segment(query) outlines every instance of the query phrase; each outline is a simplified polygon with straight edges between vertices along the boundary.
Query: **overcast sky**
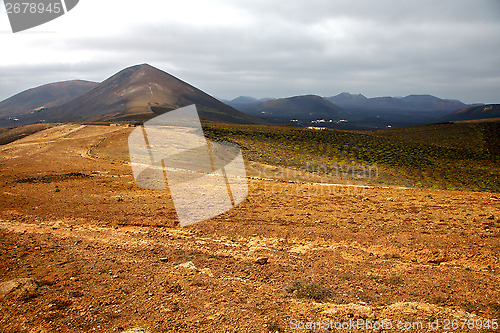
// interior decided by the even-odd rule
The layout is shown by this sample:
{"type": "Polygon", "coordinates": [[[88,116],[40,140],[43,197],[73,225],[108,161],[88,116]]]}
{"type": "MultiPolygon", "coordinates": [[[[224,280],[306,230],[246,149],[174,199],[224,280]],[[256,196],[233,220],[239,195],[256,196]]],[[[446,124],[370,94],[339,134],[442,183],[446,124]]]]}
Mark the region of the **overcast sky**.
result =
{"type": "Polygon", "coordinates": [[[326,0],[295,1],[291,0],[152,0],[134,1],[112,0],[82,0],[74,9],[58,19],[24,32],[12,34],[3,1],[0,1],[0,101],[27,88],[51,82],[72,79],[102,81],[123,68],[140,63],[148,63],[177,77],[216,97],[230,99],[243,95],[258,97],[284,97],[302,94],[335,95],[341,92],[361,93],[369,97],[382,96],[404,96],[410,94],[431,94],[442,98],[459,99],[467,103],[500,103],[500,0],[348,0],[344,1],[326,0]]]}

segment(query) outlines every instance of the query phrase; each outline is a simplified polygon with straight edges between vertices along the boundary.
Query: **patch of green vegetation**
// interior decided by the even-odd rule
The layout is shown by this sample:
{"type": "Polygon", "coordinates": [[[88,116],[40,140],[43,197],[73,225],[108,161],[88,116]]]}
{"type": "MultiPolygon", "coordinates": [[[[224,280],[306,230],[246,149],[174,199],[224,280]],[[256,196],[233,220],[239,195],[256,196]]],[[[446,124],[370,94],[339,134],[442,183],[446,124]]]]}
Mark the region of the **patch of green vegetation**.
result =
{"type": "Polygon", "coordinates": [[[331,298],[335,294],[332,289],[313,282],[309,283],[302,281],[295,281],[285,287],[286,292],[290,293],[299,298],[308,298],[313,299],[317,301],[324,300],[331,298]]]}
{"type": "Polygon", "coordinates": [[[270,332],[274,333],[277,332],[284,332],[284,331],[281,327],[278,321],[277,320],[273,320],[275,321],[268,322],[266,326],[267,327],[267,331],[270,332]]]}
{"type": "Polygon", "coordinates": [[[14,180],[15,183],[46,183],[53,182],[62,181],[70,179],[87,178],[91,178],[91,175],[86,174],[78,172],[70,172],[72,173],[60,174],[50,174],[42,176],[22,178],[14,180]]]}
{"type": "Polygon", "coordinates": [[[34,125],[29,125],[17,127],[5,128],[0,128],[0,145],[4,145],[33,134],[46,129],[56,126],[56,124],[32,124],[34,125]]]}
{"type": "Polygon", "coordinates": [[[211,259],[222,259],[227,257],[225,255],[217,254],[212,254],[212,253],[208,255],[208,258],[211,259]]]}
{"type": "Polygon", "coordinates": [[[173,254],[182,260],[190,260],[198,257],[202,257],[205,256],[205,253],[201,251],[197,250],[189,250],[179,249],[175,249],[173,252],[173,254]]]}
{"type": "Polygon", "coordinates": [[[188,252],[188,256],[192,257],[204,255],[204,252],[197,250],[191,250],[188,252]]]}
{"type": "Polygon", "coordinates": [[[439,296],[435,296],[430,299],[430,303],[440,306],[445,305],[448,301],[449,300],[445,297],[439,296]]]}
{"type": "Polygon", "coordinates": [[[445,127],[444,133],[441,133],[439,124],[374,132],[327,130],[320,131],[294,127],[251,125],[230,125],[212,124],[204,126],[207,137],[215,141],[229,141],[239,145],[248,160],[273,165],[305,170],[320,174],[356,180],[362,180],[370,183],[457,190],[500,191],[500,146],[498,142],[500,135],[500,122],[493,122],[486,125],[461,125],[457,127],[445,127]],[[469,139],[474,144],[462,144],[470,133],[477,133],[469,139]]]}
{"type": "Polygon", "coordinates": [[[500,121],[492,119],[483,121],[443,123],[416,126],[378,131],[373,131],[365,132],[373,135],[403,141],[424,144],[430,144],[448,148],[454,148],[463,149],[480,153],[487,152],[499,154],[500,144],[500,121]]]}
{"type": "Polygon", "coordinates": [[[401,259],[402,257],[398,254],[389,254],[387,253],[383,255],[383,259],[389,260],[390,259],[401,259]]]}
{"type": "Polygon", "coordinates": [[[483,308],[483,306],[479,304],[472,302],[466,302],[463,306],[466,312],[472,313],[478,315],[483,308]]]}

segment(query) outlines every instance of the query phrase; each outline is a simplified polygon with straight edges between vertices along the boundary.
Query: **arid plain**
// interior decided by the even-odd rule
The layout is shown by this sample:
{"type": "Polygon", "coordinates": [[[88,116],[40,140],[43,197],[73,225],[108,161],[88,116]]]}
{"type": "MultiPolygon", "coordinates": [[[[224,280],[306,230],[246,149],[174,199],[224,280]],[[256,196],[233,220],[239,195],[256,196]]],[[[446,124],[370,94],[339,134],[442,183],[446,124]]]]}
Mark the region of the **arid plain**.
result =
{"type": "MultiPolygon", "coordinates": [[[[249,195],[239,206],[229,212],[186,228],[175,227],[175,210],[167,191],[142,189],[136,186],[128,159],[127,137],[132,127],[64,124],[49,128],[0,147],[0,325],[2,332],[282,332],[292,332],[299,324],[316,323],[343,323],[360,320],[373,323],[412,324],[410,331],[428,332],[428,323],[440,323],[435,331],[495,331],[491,319],[500,319],[500,193],[416,189],[371,185],[343,186],[343,180],[331,178],[323,186],[292,177],[281,179],[271,176],[296,174],[247,160],[249,195]],[[477,326],[489,322],[489,329],[477,326]],[[452,327],[453,320],[461,326],[452,327]]],[[[380,329],[356,330],[351,327],[340,331],[384,331],[380,329]]],[[[326,331],[324,327],[314,327],[317,332],[326,331]]]]}

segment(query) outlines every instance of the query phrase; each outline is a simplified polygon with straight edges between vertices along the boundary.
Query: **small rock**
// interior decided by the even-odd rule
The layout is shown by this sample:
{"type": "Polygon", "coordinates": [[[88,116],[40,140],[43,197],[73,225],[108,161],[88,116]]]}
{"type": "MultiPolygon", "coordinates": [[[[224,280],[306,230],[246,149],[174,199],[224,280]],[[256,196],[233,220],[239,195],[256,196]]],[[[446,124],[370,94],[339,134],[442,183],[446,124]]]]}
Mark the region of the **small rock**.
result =
{"type": "Polygon", "coordinates": [[[169,258],[165,257],[161,258],[158,259],[162,262],[168,262],[169,260],[169,258]]]}
{"type": "Polygon", "coordinates": [[[433,258],[428,260],[428,263],[435,264],[441,264],[446,262],[448,260],[443,256],[439,256],[435,258],[433,258]]]}
{"type": "Polygon", "coordinates": [[[393,201],[395,200],[391,197],[390,197],[385,200],[389,201],[393,201]]]}
{"type": "Polygon", "coordinates": [[[196,269],[197,269],[193,262],[192,261],[188,261],[188,262],[181,264],[180,264],[175,267],[179,268],[196,269]]]}
{"type": "Polygon", "coordinates": [[[21,300],[30,298],[35,295],[38,288],[38,284],[34,280],[30,278],[21,278],[17,279],[11,280],[0,284],[0,299],[7,296],[11,296],[17,299],[21,300]]]}
{"type": "Polygon", "coordinates": [[[209,276],[209,277],[213,277],[214,276],[210,269],[211,268],[203,268],[205,269],[201,269],[200,272],[203,274],[205,274],[209,276]]]}
{"type": "Polygon", "coordinates": [[[256,264],[263,265],[268,263],[268,257],[260,257],[256,259],[255,262],[256,264]]]}
{"type": "Polygon", "coordinates": [[[1,284],[0,285],[0,298],[2,298],[17,288],[20,284],[20,283],[15,280],[11,280],[13,281],[7,281],[1,284]]]}

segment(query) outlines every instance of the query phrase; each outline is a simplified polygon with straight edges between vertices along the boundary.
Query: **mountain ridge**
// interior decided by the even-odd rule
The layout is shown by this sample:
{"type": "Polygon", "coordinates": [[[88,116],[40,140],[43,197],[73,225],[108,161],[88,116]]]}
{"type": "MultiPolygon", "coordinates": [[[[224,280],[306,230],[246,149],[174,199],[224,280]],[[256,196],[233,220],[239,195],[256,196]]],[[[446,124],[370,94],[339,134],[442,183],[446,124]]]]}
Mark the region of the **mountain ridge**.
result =
{"type": "MultiPolygon", "coordinates": [[[[325,124],[328,128],[347,129],[379,129],[395,127],[402,127],[439,122],[450,113],[470,106],[457,100],[444,99],[431,95],[420,95],[414,94],[403,97],[393,97],[389,96],[369,98],[361,94],[353,94],[345,92],[329,97],[320,97],[342,109],[345,121],[325,124]]],[[[266,108],[266,102],[250,97],[241,96],[226,103],[241,111],[260,116],[267,119],[274,120],[266,108]],[[259,114],[259,110],[265,112],[259,114]]],[[[288,113],[288,125],[294,117],[301,121],[293,124],[310,126],[314,120],[309,119],[306,108],[302,114],[288,113]]],[[[298,106],[289,105],[292,110],[298,106]]],[[[288,97],[289,101],[293,101],[292,97],[288,97]]]]}
{"type": "Polygon", "coordinates": [[[81,80],[74,80],[51,83],[23,91],[0,102],[0,127],[23,125],[44,122],[111,122],[115,121],[136,122],[143,122],[157,115],[174,109],[192,104],[198,105],[200,117],[204,120],[234,123],[266,123],[265,119],[274,123],[307,126],[322,119],[331,120],[327,127],[342,129],[376,129],[408,126],[453,120],[476,119],[483,117],[485,113],[473,115],[468,111],[469,116],[460,116],[461,110],[478,106],[465,104],[458,100],[444,99],[431,95],[420,95],[414,94],[403,97],[375,97],[369,98],[363,95],[344,92],[334,96],[302,95],[283,98],[265,98],[259,99],[249,96],[240,96],[230,101],[216,99],[197,88],[168,73],[147,64],[140,64],[123,69],[100,83],[81,80]],[[459,112],[459,115],[450,116],[454,112],[459,112]]]}
{"type": "Polygon", "coordinates": [[[88,91],[98,85],[99,83],[91,81],[81,80],[70,80],[50,83],[28,89],[18,93],[0,102],[0,117],[17,117],[36,112],[44,108],[49,108],[54,106],[63,104],[88,91]]]}
{"type": "Polygon", "coordinates": [[[104,122],[123,121],[142,122],[162,113],[191,104],[197,104],[200,118],[206,120],[239,123],[264,123],[264,121],[241,112],[221,102],[197,88],[171,75],[148,64],[141,64],[126,68],[111,76],[84,93],[69,101],[19,119],[18,125],[41,122],[104,122]]]}
{"type": "Polygon", "coordinates": [[[443,121],[454,121],[473,120],[495,118],[500,118],[500,104],[489,104],[487,105],[477,106],[473,106],[462,109],[454,112],[444,117],[443,116],[443,121]]]}
{"type": "Polygon", "coordinates": [[[255,119],[224,104],[202,91],[168,73],[158,69],[148,64],[142,64],[125,68],[107,79],[86,94],[67,104],[60,107],[67,114],[75,111],[81,105],[85,105],[83,112],[87,115],[88,121],[110,120],[147,119],[164,112],[192,104],[198,104],[200,117],[207,120],[220,120],[239,123],[259,123],[255,119]]]}
{"type": "Polygon", "coordinates": [[[322,119],[329,121],[330,119],[336,121],[345,118],[350,118],[352,115],[336,105],[317,95],[303,95],[299,96],[296,96],[265,101],[256,105],[251,108],[246,110],[247,113],[254,115],[260,115],[273,120],[283,120],[289,123],[291,120],[310,121],[316,121],[322,119]]]}
{"type": "Polygon", "coordinates": [[[342,93],[337,95],[325,98],[333,103],[345,108],[357,108],[363,110],[369,109],[376,110],[383,110],[387,111],[396,110],[432,111],[451,112],[459,110],[468,106],[464,103],[456,100],[443,99],[432,95],[426,94],[421,95],[415,94],[408,95],[404,97],[396,97],[388,96],[368,98],[360,94],[356,95],[353,95],[349,93],[342,93]]]}

